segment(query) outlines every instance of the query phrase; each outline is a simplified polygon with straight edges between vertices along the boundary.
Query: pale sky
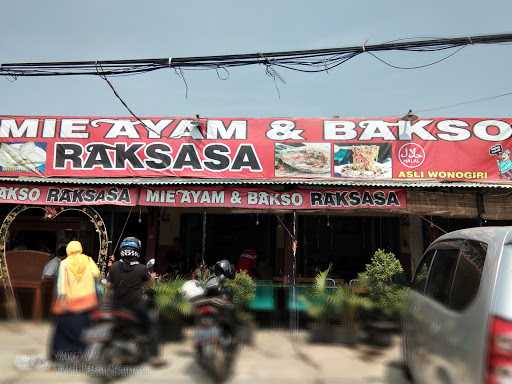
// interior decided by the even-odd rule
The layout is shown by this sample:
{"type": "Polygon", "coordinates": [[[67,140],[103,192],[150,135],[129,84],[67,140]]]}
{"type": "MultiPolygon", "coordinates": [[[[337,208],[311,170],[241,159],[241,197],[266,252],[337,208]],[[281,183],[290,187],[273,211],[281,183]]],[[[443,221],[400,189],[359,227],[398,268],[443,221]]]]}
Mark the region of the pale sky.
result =
{"type": "MultiPolygon", "coordinates": [[[[1,5],[0,62],[115,59],[193,56],[318,48],[377,43],[405,37],[446,37],[511,32],[510,19],[512,4],[509,0],[492,1],[456,0],[403,1],[399,0],[305,1],[300,0],[216,1],[155,1],[101,0],[74,1],[4,0],[1,5]]],[[[112,82],[132,109],[140,116],[188,116],[198,114],[205,117],[331,117],[335,115],[347,117],[401,116],[410,108],[415,111],[512,91],[508,70],[512,62],[512,45],[469,46],[451,59],[429,68],[408,71],[389,68],[368,55],[362,55],[327,74],[303,74],[279,69],[287,84],[279,84],[281,99],[261,66],[231,69],[229,80],[219,80],[215,71],[185,73],[189,86],[189,96],[185,99],[185,85],[174,72],[165,70],[133,77],[114,78],[112,82]]],[[[68,77],[64,78],[21,78],[14,82],[0,77],[0,114],[37,115],[129,115],[103,81],[94,77],[68,77]]],[[[450,116],[508,117],[512,96],[501,99],[420,114],[421,117],[450,116]]],[[[398,65],[421,65],[438,59],[441,55],[394,53],[381,56],[398,65]]]]}

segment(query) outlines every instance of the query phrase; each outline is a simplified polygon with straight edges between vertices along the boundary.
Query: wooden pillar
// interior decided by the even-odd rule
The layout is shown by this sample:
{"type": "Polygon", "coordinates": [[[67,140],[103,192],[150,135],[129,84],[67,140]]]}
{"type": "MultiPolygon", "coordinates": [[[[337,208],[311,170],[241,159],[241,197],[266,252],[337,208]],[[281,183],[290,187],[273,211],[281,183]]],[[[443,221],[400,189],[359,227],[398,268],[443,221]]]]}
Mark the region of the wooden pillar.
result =
{"type": "Polygon", "coordinates": [[[289,284],[293,269],[293,265],[292,260],[293,256],[293,240],[288,232],[288,231],[292,231],[293,225],[293,215],[285,215],[283,222],[286,227],[284,230],[285,241],[284,254],[284,276],[283,276],[285,284],[289,284]]]}
{"type": "Polygon", "coordinates": [[[296,269],[297,267],[296,263],[297,239],[298,235],[297,224],[297,217],[295,213],[294,214],[286,215],[283,221],[284,226],[285,224],[284,233],[285,238],[284,261],[284,280],[286,284],[294,283],[297,273],[296,269]]]}
{"type": "Polygon", "coordinates": [[[146,256],[146,261],[152,259],[150,258],[155,258],[158,238],[157,238],[159,222],[157,213],[159,213],[157,209],[150,207],[148,208],[147,223],[147,233],[146,256]]]}
{"type": "Polygon", "coordinates": [[[411,258],[411,272],[413,273],[423,253],[423,241],[424,243],[423,234],[422,220],[420,217],[413,215],[409,215],[409,242],[411,258]]]}
{"type": "Polygon", "coordinates": [[[398,249],[398,253],[396,255],[401,263],[407,276],[411,277],[411,265],[412,257],[411,253],[410,236],[410,224],[408,216],[401,216],[400,219],[400,228],[399,235],[400,241],[398,249]]]}
{"type": "Polygon", "coordinates": [[[276,232],[276,256],[274,261],[273,270],[274,277],[282,277],[284,274],[284,262],[286,251],[286,236],[284,228],[283,228],[279,219],[276,219],[277,223],[275,228],[276,232]]]}

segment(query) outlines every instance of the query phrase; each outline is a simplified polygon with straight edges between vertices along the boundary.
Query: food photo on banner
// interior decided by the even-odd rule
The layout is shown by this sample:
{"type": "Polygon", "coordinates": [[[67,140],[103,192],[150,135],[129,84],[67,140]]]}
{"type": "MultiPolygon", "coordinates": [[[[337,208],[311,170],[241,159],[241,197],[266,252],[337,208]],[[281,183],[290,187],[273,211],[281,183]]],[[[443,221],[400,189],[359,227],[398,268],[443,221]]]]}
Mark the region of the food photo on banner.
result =
{"type": "Polygon", "coordinates": [[[387,179],[392,178],[392,155],[391,144],[386,143],[384,144],[334,144],[334,176],[348,178],[361,178],[378,179],[383,178],[387,179]]]}
{"type": "Polygon", "coordinates": [[[275,177],[331,177],[331,145],[327,143],[277,143],[274,145],[275,151],[274,153],[276,166],[275,173],[275,177]]]}
{"type": "Polygon", "coordinates": [[[45,172],[46,154],[46,150],[47,144],[44,142],[4,142],[0,144],[0,172],[17,172],[22,173],[41,172],[45,172]]]}

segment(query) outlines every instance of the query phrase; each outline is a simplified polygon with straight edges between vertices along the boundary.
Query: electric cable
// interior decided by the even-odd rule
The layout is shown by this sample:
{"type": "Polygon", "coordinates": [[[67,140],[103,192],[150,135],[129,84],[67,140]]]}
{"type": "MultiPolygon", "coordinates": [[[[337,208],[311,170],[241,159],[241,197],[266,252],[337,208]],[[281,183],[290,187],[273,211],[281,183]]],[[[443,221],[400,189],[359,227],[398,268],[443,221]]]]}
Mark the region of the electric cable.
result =
{"type": "Polygon", "coordinates": [[[133,206],[131,206],[127,216],[125,220],[124,224],[117,241],[115,246],[112,252],[111,256],[114,256],[117,249],[122,238],[124,234],[125,229],[129,220],[130,219],[133,208],[133,206]]]}
{"type": "Polygon", "coordinates": [[[489,96],[476,99],[468,100],[452,104],[436,107],[417,110],[415,110],[416,113],[420,113],[429,112],[446,109],[448,109],[460,106],[477,103],[487,101],[493,100],[504,97],[508,96],[512,96],[512,91],[511,91],[500,94],[491,96],[489,96]]]}
{"type": "MultiPolygon", "coordinates": [[[[107,76],[103,74],[100,63],[98,65],[98,76],[106,82],[112,91],[115,96],[121,103],[134,119],[147,129],[147,130],[152,132],[159,136],[162,134],[150,127],[141,120],[133,111],[128,105],[118,92],[107,76]]],[[[174,176],[178,176],[173,170],[167,170],[174,176]]],[[[45,177],[42,173],[40,176],[45,177]]],[[[117,244],[116,247],[117,249],[117,244]]]]}
{"type": "Polygon", "coordinates": [[[385,60],[371,52],[368,52],[368,54],[386,65],[395,69],[411,70],[416,69],[426,68],[442,62],[450,58],[461,51],[462,49],[466,47],[465,45],[460,47],[453,52],[446,56],[442,58],[427,64],[416,66],[406,67],[393,64],[388,61],[385,60]]]}
{"type": "Polygon", "coordinates": [[[19,77],[66,76],[88,75],[98,76],[97,67],[101,64],[103,76],[133,75],[147,73],[163,69],[178,69],[183,74],[184,70],[193,69],[214,70],[253,65],[260,65],[280,67],[299,72],[327,72],[345,63],[360,54],[367,53],[384,63],[398,69],[414,69],[432,65],[445,60],[459,52],[464,46],[482,44],[500,44],[512,42],[512,34],[487,35],[447,38],[430,38],[421,40],[401,39],[385,43],[332,48],[274,52],[268,52],[206,56],[141,59],[112,60],[94,61],[14,63],[5,63],[0,65],[0,74],[12,79],[19,77]],[[424,66],[410,67],[401,67],[388,62],[375,54],[377,52],[385,52],[396,51],[420,53],[428,53],[453,49],[458,49],[444,58],[424,66]]]}
{"type": "Polygon", "coordinates": [[[154,133],[158,135],[160,135],[160,133],[151,128],[140,119],[127,104],[117,91],[105,74],[104,76],[103,70],[100,64],[98,64],[98,76],[106,82],[116,97],[130,114],[138,122],[145,127],[148,131],[152,131],[154,133]]]}

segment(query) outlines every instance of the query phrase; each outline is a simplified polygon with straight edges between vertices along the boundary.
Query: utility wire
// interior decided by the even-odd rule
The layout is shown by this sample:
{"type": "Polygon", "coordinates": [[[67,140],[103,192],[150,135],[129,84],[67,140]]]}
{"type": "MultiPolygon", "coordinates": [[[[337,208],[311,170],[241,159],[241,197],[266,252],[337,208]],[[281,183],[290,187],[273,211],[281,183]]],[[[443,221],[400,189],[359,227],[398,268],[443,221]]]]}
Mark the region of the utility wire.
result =
{"type": "Polygon", "coordinates": [[[407,67],[394,65],[388,61],[385,60],[371,52],[367,53],[379,61],[392,68],[397,69],[409,70],[418,69],[429,67],[442,62],[450,58],[461,51],[461,50],[467,46],[463,45],[448,55],[442,58],[427,64],[416,66],[407,67]]]}
{"type": "MultiPolygon", "coordinates": [[[[104,73],[102,68],[100,64],[98,64],[97,71],[98,76],[105,81],[112,91],[117,99],[118,99],[125,108],[131,115],[132,117],[149,131],[151,131],[158,136],[162,134],[150,127],[141,120],[133,111],[119,94],[115,87],[104,73]]],[[[170,171],[173,176],[178,176],[173,170],[170,171]]],[[[131,209],[130,212],[131,215],[131,209]]],[[[117,244],[116,247],[117,249],[117,244]]]]}
{"type": "Polygon", "coordinates": [[[124,234],[125,229],[129,220],[130,219],[133,208],[133,206],[131,206],[125,221],[122,229],[115,246],[112,252],[111,256],[115,255],[115,253],[124,234]]]}
{"type": "Polygon", "coordinates": [[[496,95],[469,100],[464,101],[452,104],[436,107],[424,109],[416,110],[414,112],[420,113],[448,109],[460,106],[477,103],[487,101],[493,100],[504,97],[508,96],[512,96],[512,91],[496,95]]]}
{"type": "Polygon", "coordinates": [[[14,79],[21,76],[25,77],[93,75],[98,77],[97,66],[103,67],[103,76],[132,75],[170,68],[183,70],[196,69],[216,70],[221,67],[227,70],[231,67],[236,67],[261,64],[281,67],[291,70],[303,72],[326,72],[361,54],[368,53],[382,52],[398,51],[426,53],[453,49],[469,45],[484,44],[499,44],[512,42],[512,34],[495,34],[488,35],[403,41],[399,40],[380,44],[366,45],[321,49],[271,52],[191,57],[115,60],[92,61],[17,63],[6,63],[0,65],[0,74],[14,79]]]}
{"type": "Polygon", "coordinates": [[[111,82],[103,72],[103,70],[100,64],[98,64],[97,73],[98,71],[98,76],[106,82],[116,97],[121,103],[125,108],[132,116],[134,118],[149,131],[151,131],[156,134],[160,136],[160,133],[156,131],[143,122],[133,111],[119,94],[111,82]]]}

